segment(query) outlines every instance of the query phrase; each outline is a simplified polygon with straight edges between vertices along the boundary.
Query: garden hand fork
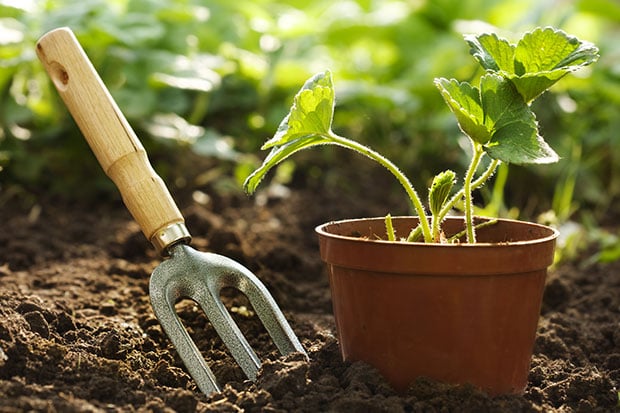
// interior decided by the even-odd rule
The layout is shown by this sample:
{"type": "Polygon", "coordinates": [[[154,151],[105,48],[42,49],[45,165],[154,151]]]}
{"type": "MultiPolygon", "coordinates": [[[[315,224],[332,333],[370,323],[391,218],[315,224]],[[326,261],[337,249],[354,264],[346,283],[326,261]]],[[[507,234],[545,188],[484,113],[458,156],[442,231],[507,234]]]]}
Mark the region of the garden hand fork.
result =
{"type": "Polygon", "coordinates": [[[154,312],[200,390],[207,394],[220,390],[217,381],[175,310],[175,303],[183,297],[191,298],[199,304],[218,334],[248,378],[254,380],[261,365],[259,359],[221,301],[220,292],[223,287],[233,287],[244,293],[282,354],[305,351],[269,292],[257,277],[241,264],[220,255],[198,252],[188,245],[191,237],[184,223],[184,219],[163,182],[150,165],[145,150],[111,96],[71,30],[67,28],[59,28],[45,34],[37,43],[37,54],[102,167],[119,189],[125,204],[145,235],[166,260],[155,269],[150,280],[150,299],[154,312]]]}

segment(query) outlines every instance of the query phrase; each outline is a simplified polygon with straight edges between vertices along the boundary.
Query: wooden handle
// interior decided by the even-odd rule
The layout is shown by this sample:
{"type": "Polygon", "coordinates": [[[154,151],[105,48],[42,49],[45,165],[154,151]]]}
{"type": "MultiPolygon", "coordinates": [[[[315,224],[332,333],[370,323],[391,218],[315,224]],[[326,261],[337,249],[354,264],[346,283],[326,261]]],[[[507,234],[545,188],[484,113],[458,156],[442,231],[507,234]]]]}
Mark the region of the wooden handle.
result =
{"type": "Polygon", "coordinates": [[[59,93],[82,132],[104,171],[112,180],[120,191],[125,204],[147,238],[162,252],[170,243],[190,236],[186,229],[183,235],[184,220],[165,185],[149,163],[145,150],[113,99],[71,30],[67,28],[60,28],[49,32],[39,39],[36,50],[39,57],[59,93]],[[169,228],[173,228],[171,236],[169,228]]]}

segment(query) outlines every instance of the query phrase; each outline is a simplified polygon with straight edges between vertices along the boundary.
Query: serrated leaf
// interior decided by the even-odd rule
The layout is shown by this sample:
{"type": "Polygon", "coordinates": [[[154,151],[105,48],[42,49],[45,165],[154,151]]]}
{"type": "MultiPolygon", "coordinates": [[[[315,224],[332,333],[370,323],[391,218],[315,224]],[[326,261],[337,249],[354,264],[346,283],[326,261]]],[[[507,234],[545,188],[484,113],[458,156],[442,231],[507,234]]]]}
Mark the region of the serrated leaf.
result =
{"type": "Polygon", "coordinates": [[[582,41],[559,30],[549,27],[537,29],[524,35],[515,48],[515,76],[513,80],[518,90],[527,102],[534,99],[564,76],[569,73],[594,62],[598,59],[598,48],[591,43],[582,41]]]}
{"type": "Polygon", "coordinates": [[[568,72],[557,70],[558,71],[553,71],[541,73],[528,73],[518,77],[507,75],[506,77],[510,79],[519,93],[526,102],[531,102],[552,86],[559,80],[567,74],[568,72]]]}
{"type": "Polygon", "coordinates": [[[258,168],[250,175],[246,179],[243,185],[247,193],[251,194],[255,192],[257,187],[268,172],[274,167],[298,151],[314,146],[331,143],[328,137],[315,134],[294,140],[290,140],[283,144],[273,147],[259,168],[258,168]]]}
{"type": "Polygon", "coordinates": [[[505,71],[509,73],[514,73],[514,52],[515,46],[510,44],[506,39],[500,38],[494,33],[486,33],[478,36],[472,35],[465,35],[465,40],[470,46],[470,53],[481,65],[485,70],[494,71],[505,71]]]}
{"type": "Polygon", "coordinates": [[[262,149],[267,149],[274,146],[283,144],[291,140],[297,139],[306,135],[310,135],[318,133],[330,134],[335,102],[333,85],[330,71],[325,71],[315,75],[307,81],[294,98],[294,101],[289,113],[280,124],[273,138],[267,141],[262,147],[262,149]]]}
{"type": "Polygon", "coordinates": [[[533,113],[517,91],[511,82],[499,75],[493,74],[485,74],[480,81],[482,107],[485,118],[485,124],[492,134],[499,129],[516,122],[522,122],[531,126],[532,129],[536,130],[536,121],[533,113]]]}
{"type": "Polygon", "coordinates": [[[497,131],[489,144],[485,146],[485,151],[491,158],[498,159],[506,163],[523,164],[544,164],[557,162],[559,158],[555,151],[550,147],[538,133],[536,129],[532,129],[530,124],[522,122],[516,122],[505,127],[497,131]]]}
{"type": "Polygon", "coordinates": [[[575,70],[584,63],[591,63],[590,59],[597,59],[598,49],[588,42],[584,42],[557,29],[548,27],[537,29],[524,35],[515,48],[514,54],[516,74],[520,76],[525,74],[558,70],[575,70]]]}
{"type": "Polygon", "coordinates": [[[333,134],[331,128],[334,110],[334,91],[330,71],[325,71],[315,75],[307,81],[294,98],[293,104],[289,112],[280,124],[274,136],[263,145],[262,149],[271,148],[271,152],[266,157],[260,167],[253,172],[244,182],[244,188],[250,194],[254,192],[264,177],[271,169],[296,152],[317,145],[332,143],[333,134]]]}
{"type": "Polygon", "coordinates": [[[493,158],[508,163],[522,164],[527,163],[548,163],[557,161],[557,155],[538,134],[538,127],[534,113],[518,92],[512,82],[498,74],[489,73],[480,78],[480,90],[466,83],[454,80],[438,79],[435,82],[449,107],[455,114],[461,130],[475,142],[481,144],[486,152],[493,158]]]}
{"type": "Polygon", "coordinates": [[[558,161],[558,156],[549,146],[538,133],[538,127],[535,116],[531,109],[516,90],[514,85],[508,80],[499,75],[493,74],[487,74],[481,78],[481,99],[485,117],[485,124],[493,131],[490,141],[483,147],[489,156],[507,163],[523,164],[532,163],[549,163],[558,161]]]}
{"type": "Polygon", "coordinates": [[[482,106],[480,100],[480,94],[478,89],[465,82],[459,82],[454,79],[449,80],[444,78],[437,78],[434,82],[448,106],[455,115],[460,128],[463,132],[475,141],[482,144],[486,143],[491,137],[487,127],[484,124],[484,116],[482,106]]]}
{"type": "Polygon", "coordinates": [[[471,47],[470,52],[486,70],[496,72],[511,80],[525,101],[529,103],[568,73],[595,62],[599,57],[597,48],[592,43],[580,40],[556,28],[538,28],[525,34],[521,40],[515,45],[510,44],[507,40],[499,37],[495,34],[484,34],[477,36],[465,36],[465,40],[471,47]]]}

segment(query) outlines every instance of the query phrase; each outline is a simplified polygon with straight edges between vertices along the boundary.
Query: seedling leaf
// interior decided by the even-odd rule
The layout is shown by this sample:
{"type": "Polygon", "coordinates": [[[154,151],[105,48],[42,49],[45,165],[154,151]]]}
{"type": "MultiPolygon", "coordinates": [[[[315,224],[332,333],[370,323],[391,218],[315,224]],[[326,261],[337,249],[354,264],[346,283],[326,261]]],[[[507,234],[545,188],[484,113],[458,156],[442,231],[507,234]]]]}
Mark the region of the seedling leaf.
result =
{"type": "Polygon", "coordinates": [[[434,216],[439,215],[456,181],[456,173],[450,170],[447,170],[436,175],[433,180],[429,192],[429,209],[434,216]]]}
{"type": "Polygon", "coordinates": [[[506,39],[500,38],[494,33],[489,34],[483,34],[478,36],[472,35],[464,35],[465,41],[471,46],[470,53],[481,65],[485,70],[492,71],[504,71],[508,73],[514,73],[514,52],[515,46],[510,44],[506,39]]]}
{"type": "Polygon", "coordinates": [[[591,63],[598,58],[598,49],[591,43],[582,41],[557,29],[548,27],[537,29],[524,35],[515,48],[515,68],[520,71],[517,75],[549,71],[571,71],[591,63]]]}
{"type": "Polygon", "coordinates": [[[598,49],[592,44],[568,35],[562,31],[548,27],[538,29],[524,35],[515,48],[515,62],[516,76],[511,78],[518,90],[527,102],[531,101],[568,73],[595,62],[598,58],[598,49]]]}
{"type": "Polygon", "coordinates": [[[495,133],[491,142],[484,147],[485,152],[492,158],[500,160],[507,163],[522,164],[544,164],[557,162],[559,158],[555,152],[543,139],[538,133],[536,129],[532,129],[531,124],[519,121],[500,129],[495,133]]]}
{"type": "Polygon", "coordinates": [[[290,140],[282,145],[273,147],[270,152],[264,160],[261,166],[254,171],[251,175],[247,177],[244,183],[244,187],[247,193],[251,194],[255,192],[257,187],[268,172],[274,167],[298,151],[314,146],[330,143],[329,138],[321,135],[311,134],[294,140],[290,140]]]}
{"type": "Polygon", "coordinates": [[[485,119],[485,124],[491,133],[515,122],[520,121],[531,125],[532,129],[536,129],[536,123],[534,114],[520,96],[513,85],[507,79],[495,74],[485,74],[480,81],[482,107],[485,119]]]}
{"type": "Polygon", "coordinates": [[[486,74],[480,80],[482,106],[485,114],[485,123],[492,132],[491,140],[483,147],[489,156],[507,163],[523,164],[530,163],[550,163],[558,161],[558,156],[549,146],[538,133],[538,128],[535,116],[528,105],[520,96],[511,82],[497,74],[486,74]]]}
{"type": "Polygon", "coordinates": [[[305,136],[317,134],[330,134],[335,102],[333,85],[330,71],[325,71],[315,75],[308,80],[296,95],[292,106],[288,114],[280,124],[273,138],[267,141],[262,147],[262,149],[267,149],[305,136]]]}
{"type": "Polygon", "coordinates": [[[529,163],[549,163],[558,161],[558,156],[549,146],[538,133],[538,128],[535,116],[531,109],[520,96],[511,82],[498,75],[488,74],[481,78],[481,99],[488,127],[493,130],[492,137],[489,143],[484,148],[488,155],[495,159],[508,163],[524,164],[529,163]]]}
{"type": "Polygon", "coordinates": [[[475,141],[481,144],[487,143],[491,136],[487,128],[484,124],[484,116],[482,106],[480,100],[480,94],[479,90],[468,83],[458,81],[454,79],[449,80],[444,78],[439,78],[434,81],[445,101],[457,119],[460,129],[467,135],[475,141]]]}
{"type": "Polygon", "coordinates": [[[465,36],[465,40],[471,47],[470,52],[478,61],[484,69],[499,73],[513,82],[517,90],[526,102],[530,102],[568,73],[595,62],[599,57],[598,48],[589,42],[582,41],[556,28],[538,28],[525,34],[516,45],[512,45],[505,39],[500,38],[495,34],[484,34],[477,36],[465,36]]]}
{"type": "Polygon", "coordinates": [[[262,149],[272,148],[260,167],[255,170],[244,182],[244,188],[249,194],[253,193],[266,174],[275,166],[299,150],[322,144],[332,143],[333,134],[331,128],[334,110],[334,91],[330,72],[326,71],[317,74],[308,80],[296,95],[292,106],[288,114],[280,124],[274,136],[263,145],[262,149]]]}
{"type": "Polygon", "coordinates": [[[461,130],[475,142],[483,146],[484,150],[493,158],[508,163],[522,164],[527,163],[548,163],[557,161],[558,157],[539,135],[535,115],[511,82],[498,74],[489,73],[480,78],[480,89],[455,80],[436,79],[435,82],[449,107],[455,114],[461,130]]]}

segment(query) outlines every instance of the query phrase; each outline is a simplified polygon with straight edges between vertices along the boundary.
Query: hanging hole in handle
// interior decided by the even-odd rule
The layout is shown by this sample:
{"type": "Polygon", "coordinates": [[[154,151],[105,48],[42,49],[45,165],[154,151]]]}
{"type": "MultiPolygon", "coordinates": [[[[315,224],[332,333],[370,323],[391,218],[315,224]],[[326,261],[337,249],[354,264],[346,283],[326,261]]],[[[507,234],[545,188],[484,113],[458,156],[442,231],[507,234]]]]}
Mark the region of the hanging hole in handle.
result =
{"type": "Polygon", "coordinates": [[[55,61],[47,62],[47,58],[45,51],[40,43],[37,46],[37,50],[41,57],[46,61],[48,65],[48,69],[50,77],[54,83],[57,89],[61,91],[65,91],[68,87],[69,79],[69,75],[63,66],[59,63],[55,61]]]}
{"type": "Polygon", "coordinates": [[[50,66],[50,75],[57,89],[64,91],[68,88],[69,80],[69,75],[63,66],[57,62],[52,62],[50,66]]]}

